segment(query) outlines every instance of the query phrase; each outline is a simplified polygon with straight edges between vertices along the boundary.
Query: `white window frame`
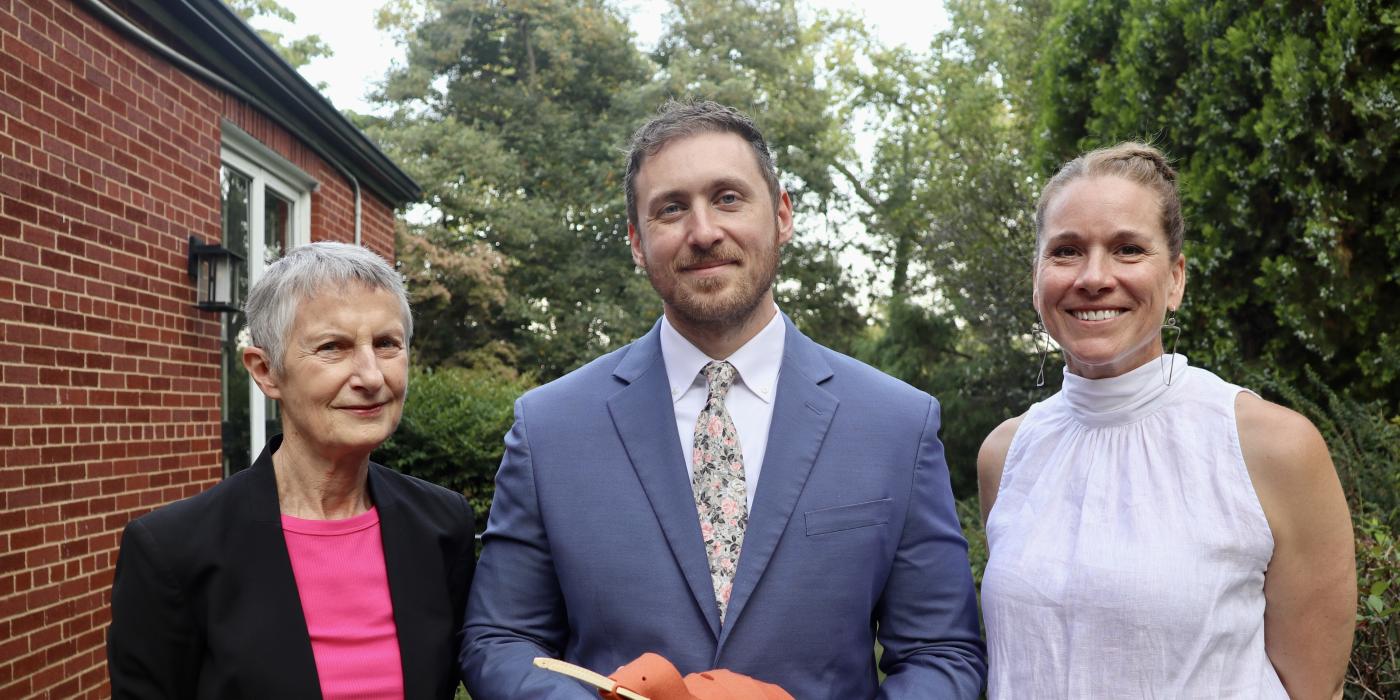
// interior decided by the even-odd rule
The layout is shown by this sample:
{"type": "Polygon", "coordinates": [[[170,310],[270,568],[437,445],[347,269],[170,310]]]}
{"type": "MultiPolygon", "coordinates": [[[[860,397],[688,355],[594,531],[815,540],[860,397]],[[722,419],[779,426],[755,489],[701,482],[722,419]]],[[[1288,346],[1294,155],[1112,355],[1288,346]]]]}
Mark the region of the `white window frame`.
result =
{"type": "MultiPolygon", "coordinates": [[[[248,289],[261,278],[264,270],[265,242],[265,192],[269,189],[292,203],[291,231],[287,245],[289,249],[310,242],[311,196],[320,183],[296,165],[229,121],[221,122],[221,167],[227,166],[252,179],[249,196],[249,256],[247,261],[248,289]]],[[[249,397],[250,442],[248,446],[250,463],[259,453],[267,441],[265,426],[267,414],[264,396],[255,382],[249,381],[249,397]]]]}

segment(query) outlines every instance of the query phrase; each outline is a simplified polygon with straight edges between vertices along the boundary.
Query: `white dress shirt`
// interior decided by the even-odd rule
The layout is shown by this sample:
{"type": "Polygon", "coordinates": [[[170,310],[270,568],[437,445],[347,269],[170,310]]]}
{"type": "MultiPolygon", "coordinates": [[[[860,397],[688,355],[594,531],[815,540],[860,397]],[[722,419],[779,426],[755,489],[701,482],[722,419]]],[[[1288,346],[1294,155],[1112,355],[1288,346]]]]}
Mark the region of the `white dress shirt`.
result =
{"type": "MultiPolygon", "coordinates": [[[[756,335],[727,358],[719,358],[735,366],[737,377],[726,397],[725,405],[735,425],[743,457],[748,508],[752,508],[766,449],[785,340],[785,325],[781,314],[776,312],[769,323],[756,335]]],[[[702,371],[706,364],[714,360],[685,338],[663,316],[660,331],[661,349],[671,391],[678,434],[688,476],[693,478],[693,446],[695,425],[708,397],[708,385],[702,371]]]]}

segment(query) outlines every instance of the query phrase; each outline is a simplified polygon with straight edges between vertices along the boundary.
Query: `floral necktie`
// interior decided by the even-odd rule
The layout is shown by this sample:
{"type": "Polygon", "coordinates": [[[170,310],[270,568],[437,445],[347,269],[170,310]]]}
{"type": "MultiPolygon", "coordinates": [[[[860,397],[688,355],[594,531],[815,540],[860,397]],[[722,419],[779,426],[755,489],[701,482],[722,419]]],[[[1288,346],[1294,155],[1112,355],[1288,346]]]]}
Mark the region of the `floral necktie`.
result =
{"type": "Polygon", "coordinates": [[[725,398],[735,379],[736,369],[729,362],[711,362],[702,369],[708,384],[708,399],[698,418],[694,433],[693,474],[693,487],[701,529],[709,563],[713,586],[722,622],[731,595],[732,585],[742,547],[747,518],[746,488],[742,454],[735,426],[725,405],[725,398]]]}

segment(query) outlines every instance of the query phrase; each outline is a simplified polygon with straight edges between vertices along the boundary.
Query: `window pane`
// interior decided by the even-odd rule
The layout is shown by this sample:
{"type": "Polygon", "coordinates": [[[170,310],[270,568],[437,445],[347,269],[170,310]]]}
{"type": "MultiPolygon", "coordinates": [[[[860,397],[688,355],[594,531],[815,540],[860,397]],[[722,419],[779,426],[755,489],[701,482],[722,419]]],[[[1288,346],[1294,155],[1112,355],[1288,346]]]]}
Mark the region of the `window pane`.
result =
{"type": "Polygon", "coordinates": [[[250,417],[250,379],[241,361],[240,345],[249,344],[250,340],[243,312],[224,314],[222,359],[222,413],[221,430],[224,472],[227,476],[249,467],[251,462],[250,445],[251,440],[250,417]]]}
{"type": "MultiPolygon", "coordinates": [[[[252,178],[226,166],[221,166],[221,181],[222,199],[221,203],[222,235],[222,245],[247,261],[250,254],[249,240],[251,215],[251,200],[252,178]]],[[[245,299],[248,281],[246,277],[246,265],[243,265],[245,275],[235,280],[234,299],[245,299]]]]}
{"type": "MultiPolygon", "coordinates": [[[[248,467],[252,461],[249,453],[250,435],[249,399],[250,385],[248,375],[242,365],[239,347],[240,334],[246,339],[244,315],[240,313],[223,314],[221,333],[221,431],[224,473],[230,475],[248,467]]],[[[249,256],[249,246],[251,178],[223,165],[221,169],[221,199],[222,245],[245,259],[249,256]]],[[[236,293],[234,298],[243,299],[247,288],[247,265],[240,265],[240,278],[232,280],[236,293]]]]}
{"type": "MultiPolygon", "coordinates": [[[[285,254],[291,234],[293,203],[277,195],[272,189],[267,188],[264,195],[264,262],[269,265],[285,254]]],[[[281,433],[280,418],[277,402],[264,396],[265,408],[265,435],[272,436],[281,433]]]]}
{"type": "Polygon", "coordinates": [[[293,203],[282,198],[269,188],[265,190],[264,207],[264,262],[268,264],[278,259],[285,253],[291,232],[293,203]]]}

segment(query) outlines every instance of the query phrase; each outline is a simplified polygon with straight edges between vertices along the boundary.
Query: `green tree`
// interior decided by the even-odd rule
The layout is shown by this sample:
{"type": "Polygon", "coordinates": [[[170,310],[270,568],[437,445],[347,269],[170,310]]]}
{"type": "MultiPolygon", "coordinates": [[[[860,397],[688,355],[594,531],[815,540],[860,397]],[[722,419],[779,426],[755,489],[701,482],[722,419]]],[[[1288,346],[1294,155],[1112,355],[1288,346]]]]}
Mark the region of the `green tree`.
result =
{"type": "Polygon", "coordinates": [[[502,437],[512,425],[514,400],[533,385],[530,381],[496,369],[430,368],[415,366],[410,375],[410,390],[398,430],[374,454],[375,461],[400,471],[460,492],[468,498],[476,514],[476,524],[479,531],[484,529],[494,487],[494,478],[504,451],[502,437]]]}
{"type": "Polygon", "coordinates": [[[495,338],[483,320],[500,313],[507,299],[505,279],[508,263],[506,258],[480,240],[452,247],[436,245],[430,237],[410,234],[406,225],[400,221],[397,226],[397,266],[403,275],[410,293],[416,322],[413,349],[415,363],[429,368],[440,365],[495,368],[511,374],[518,359],[512,347],[495,338]]]}
{"type": "MultiPolygon", "coordinates": [[[[298,39],[288,39],[280,32],[264,28],[255,28],[256,33],[285,60],[294,68],[302,68],[316,58],[333,56],[334,51],[318,34],[311,34],[298,39]]],[[[296,14],[275,0],[224,0],[245,23],[253,24],[264,18],[270,18],[292,23],[296,23],[296,14]]]]}
{"type": "MultiPolygon", "coordinates": [[[[830,117],[811,50],[825,34],[819,25],[801,22],[792,3],[689,3],[678,6],[653,61],[638,51],[626,24],[609,3],[553,0],[399,0],[381,12],[381,21],[406,46],[406,62],[390,72],[375,99],[393,111],[383,119],[361,118],[368,131],[424,186],[431,216],[411,218],[405,234],[436,255],[470,255],[482,244],[501,256],[505,297],[500,305],[473,304],[465,287],[450,296],[437,296],[442,319],[450,319],[450,334],[468,330],[466,347],[424,342],[422,358],[430,362],[468,363],[478,346],[543,379],[554,377],[645,332],[660,312],[660,303],[629,257],[622,187],[622,150],[631,134],[667,97],[719,99],[752,112],[773,141],[785,182],[804,210],[821,212],[832,190],[822,156],[844,137],[830,117]]],[[[854,284],[840,258],[843,243],[803,234],[786,252],[777,295],[781,304],[803,327],[844,348],[864,329],[854,284]]]]}
{"type": "MultiPolygon", "coordinates": [[[[621,192],[621,147],[645,110],[640,98],[654,68],[633,45],[630,29],[609,3],[600,1],[526,0],[428,0],[392,4],[380,15],[383,26],[395,32],[406,48],[406,62],[392,69],[374,99],[394,112],[366,127],[423,186],[432,215],[408,229],[407,235],[424,238],[437,249],[469,255],[480,243],[504,258],[506,296],[500,308],[452,311],[457,323],[487,330],[497,350],[513,357],[518,368],[548,379],[644,332],[660,310],[643,276],[635,272],[628,252],[621,192]]],[[[453,361],[451,355],[437,355],[432,360],[453,361]]]]}
{"type": "Polygon", "coordinates": [[[1304,386],[1303,367],[1315,367],[1327,386],[1344,387],[1360,400],[1387,400],[1390,412],[1400,409],[1400,282],[1400,163],[1393,156],[1400,146],[1400,124],[1395,96],[1400,90],[1400,11],[1391,3],[1362,0],[1322,3],[1214,1],[1205,3],[1065,0],[1057,3],[1040,63],[1039,152],[1045,168],[1082,150],[1130,138],[1151,138],[1178,160],[1188,230],[1189,280],[1182,345],[1206,364],[1237,374],[1247,367],[1276,368],[1291,385],[1304,386]]]}
{"type": "MultiPolygon", "coordinates": [[[[960,0],[947,4],[952,25],[924,51],[883,48],[869,41],[859,48],[866,61],[842,59],[840,72],[849,116],[875,133],[874,157],[865,164],[854,158],[832,164],[862,204],[856,211],[869,235],[871,255],[892,272],[889,295],[880,308],[880,319],[860,354],[873,364],[932,393],[942,401],[945,416],[943,436],[956,493],[966,496],[975,490],[975,456],[982,440],[1001,420],[1020,412],[1045,392],[1034,387],[1035,360],[1029,332],[1032,322],[1030,282],[1033,230],[1030,214],[1037,180],[1027,156],[1031,140],[1027,105],[1032,68],[1020,47],[1036,44],[1045,10],[1042,3],[1014,3],[1001,0],[960,0]]],[[[1058,380],[1053,366],[1048,373],[1052,389],[1058,380]]]]}

